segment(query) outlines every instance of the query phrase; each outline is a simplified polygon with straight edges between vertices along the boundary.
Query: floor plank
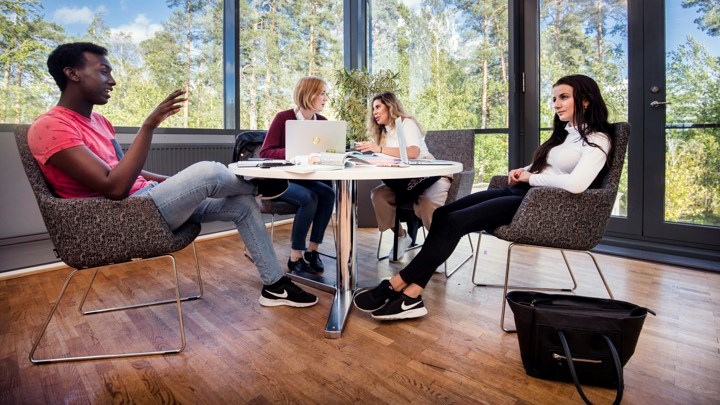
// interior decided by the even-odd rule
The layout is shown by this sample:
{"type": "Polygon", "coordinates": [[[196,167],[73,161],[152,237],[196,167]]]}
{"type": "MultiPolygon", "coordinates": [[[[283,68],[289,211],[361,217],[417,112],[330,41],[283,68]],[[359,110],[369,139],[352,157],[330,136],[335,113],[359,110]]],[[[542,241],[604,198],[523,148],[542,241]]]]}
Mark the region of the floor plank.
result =
{"type": "MultiPolygon", "coordinates": [[[[320,297],[319,305],[306,309],[260,307],[257,299],[262,284],[252,264],[242,255],[244,247],[239,237],[231,236],[197,243],[205,287],[204,299],[183,303],[188,348],[178,355],[35,366],[27,358],[34,337],[70,269],[66,269],[0,281],[0,403],[254,403],[281,402],[302,403],[577,403],[581,401],[572,384],[528,378],[521,364],[517,338],[498,329],[502,290],[474,287],[471,282],[472,262],[464,265],[452,278],[437,273],[424,294],[429,315],[420,319],[380,324],[361,311],[351,311],[342,339],[325,339],[323,332],[332,298],[328,293],[310,289],[320,297]]],[[[597,256],[616,297],[655,309],[659,316],[647,318],[636,352],[625,368],[625,403],[716,403],[720,397],[720,274],[607,256],[597,256]]],[[[91,274],[83,271],[72,284],[41,347],[46,353],[57,354],[156,346],[165,347],[178,343],[176,314],[172,306],[160,306],[104,315],[79,316],[76,309],[91,274]]],[[[157,261],[102,270],[87,305],[112,305],[171,295],[169,272],[157,261]]],[[[558,252],[527,249],[513,253],[513,280],[517,283],[566,284],[570,283],[558,252]]],[[[360,229],[358,247],[361,283],[371,283],[379,277],[388,277],[402,268],[402,264],[377,263],[374,253],[379,233],[372,229],[360,229]]],[[[483,236],[477,278],[502,282],[506,243],[483,236]]],[[[579,284],[577,294],[603,296],[605,291],[589,259],[579,254],[570,254],[579,284]]],[[[195,288],[190,249],[177,253],[183,292],[195,288]]],[[[276,251],[281,263],[287,262],[290,225],[276,228],[276,251]]],[[[587,395],[597,403],[610,403],[615,395],[612,390],[588,386],[587,395]]],[[[453,260],[470,251],[463,240],[453,260]]],[[[323,258],[328,269],[334,269],[334,260],[323,258]]],[[[321,249],[332,253],[333,247],[326,244],[321,249]]]]}

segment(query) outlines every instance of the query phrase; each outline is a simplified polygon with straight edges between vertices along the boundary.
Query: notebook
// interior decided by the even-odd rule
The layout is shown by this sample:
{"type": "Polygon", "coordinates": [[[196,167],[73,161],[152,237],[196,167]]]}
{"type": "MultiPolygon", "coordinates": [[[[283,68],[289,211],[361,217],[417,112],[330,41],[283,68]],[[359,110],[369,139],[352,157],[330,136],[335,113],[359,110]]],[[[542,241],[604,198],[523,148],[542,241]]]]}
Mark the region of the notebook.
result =
{"type": "Polygon", "coordinates": [[[286,160],[291,161],[297,156],[306,156],[312,153],[344,153],[346,146],[346,121],[310,120],[288,120],[286,123],[285,146],[285,156],[286,160]]]}
{"type": "Polygon", "coordinates": [[[403,127],[402,118],[398,117],[396,120],[396,128],[399,145],[400,157],[401,163],[408,165],[451,165],[455,163],[455,162],[443,160],[425,159],[409,159],[407,153],[407,142],[405,136],[403,127]]]}

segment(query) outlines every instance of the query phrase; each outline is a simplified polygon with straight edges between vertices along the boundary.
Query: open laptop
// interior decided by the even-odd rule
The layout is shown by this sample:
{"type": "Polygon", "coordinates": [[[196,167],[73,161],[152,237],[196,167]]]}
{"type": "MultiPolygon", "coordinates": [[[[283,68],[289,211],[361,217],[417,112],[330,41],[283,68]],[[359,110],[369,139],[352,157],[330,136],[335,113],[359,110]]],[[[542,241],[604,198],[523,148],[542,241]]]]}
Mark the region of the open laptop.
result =
{"type": "Polygon", "coordinates": [[[403,127],[402,118],[398,117],[395,122],[396,126],[397,135],[399,144],[400,158],[401,163],[408,165],[451,165],[455,163],[455,162],[445,160],[423,159],[409,159],[407,153],[407,142],[405,136],[403,127]]]}
{"type": "Polygon", "coordinates": [[[288,120],[286,123],[285,146],[285,159],[290,161],[297,156],[304,156],[314,153],[344,153],[346,146],[346,121],[310,120],[288,120]]]}

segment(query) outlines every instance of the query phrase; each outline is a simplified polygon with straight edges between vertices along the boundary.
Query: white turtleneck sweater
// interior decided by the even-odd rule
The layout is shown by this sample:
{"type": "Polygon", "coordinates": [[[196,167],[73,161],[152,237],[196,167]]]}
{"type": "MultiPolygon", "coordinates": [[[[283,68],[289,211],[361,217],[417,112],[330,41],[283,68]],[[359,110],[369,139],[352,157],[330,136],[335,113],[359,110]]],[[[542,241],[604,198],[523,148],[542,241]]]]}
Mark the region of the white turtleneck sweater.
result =
{"type": "MultiPolygon", "coordinates": [[[[566,127],[568,134],[564,142],[550,150],[547,156],[548,166],[541,172],[530,176],[529,182],[531,186],[556,187],[561,188],[572,193],[581,193],[587,189],[605,165],[607,158],[606,154],[610,148],[610,141],[607,135],[600,133],[593,133],[588,136],[588,140],[596,144],[599,148],[589,145],[583,141],[577,129],[568,123],[566,127]]],[[[524,168],[529,171],[530,166],[524,168]]]]}

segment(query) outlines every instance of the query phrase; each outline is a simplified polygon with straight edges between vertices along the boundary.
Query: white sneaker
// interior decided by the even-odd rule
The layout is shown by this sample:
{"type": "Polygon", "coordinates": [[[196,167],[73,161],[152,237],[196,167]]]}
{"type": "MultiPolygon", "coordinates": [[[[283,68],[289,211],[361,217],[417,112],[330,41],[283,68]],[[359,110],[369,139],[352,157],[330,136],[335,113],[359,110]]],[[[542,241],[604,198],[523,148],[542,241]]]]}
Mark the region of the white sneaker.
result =
{"type": "Polygon", "coordinates": [[[403,236],[398,238],[398,249],[397,260],[394,260],[394,252],[392,248],[390,249],[389,256],[389,262],[397,262],[401,261],[408,248],[411,246],[412,240],[406,231],[403,236]]]}

